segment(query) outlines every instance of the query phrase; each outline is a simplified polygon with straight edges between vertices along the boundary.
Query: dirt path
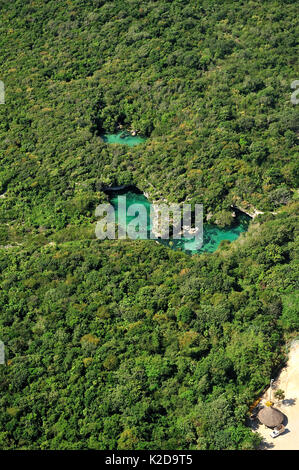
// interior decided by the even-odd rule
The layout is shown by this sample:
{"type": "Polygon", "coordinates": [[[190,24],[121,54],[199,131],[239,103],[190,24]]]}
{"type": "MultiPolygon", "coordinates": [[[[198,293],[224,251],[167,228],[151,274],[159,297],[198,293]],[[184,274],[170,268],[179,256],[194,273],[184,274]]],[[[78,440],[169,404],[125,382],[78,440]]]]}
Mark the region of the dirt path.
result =
{"type": "MultiPolygon", "coordinates": [[[[282,411],[287,417],[287,422],[285,432],[276,438],[271,438],[270,435],[271,430],[262,424],[256,429],[264,438],[261,448],[271,450],[299,450],[299,340],[293,343],[289,352],[289,357],[287,365],[281,372],[276,382],[278,388],[283,390],[285,394],[285,398],[281,404],[277,403],[274,406],[282,411]]],[[[269,398],[269,389],[263,397],[263,402],[266,402],[269,398]]],[[[274,391],[272,391],[272,401],[276,401],[274,397],[274,391]]]]}

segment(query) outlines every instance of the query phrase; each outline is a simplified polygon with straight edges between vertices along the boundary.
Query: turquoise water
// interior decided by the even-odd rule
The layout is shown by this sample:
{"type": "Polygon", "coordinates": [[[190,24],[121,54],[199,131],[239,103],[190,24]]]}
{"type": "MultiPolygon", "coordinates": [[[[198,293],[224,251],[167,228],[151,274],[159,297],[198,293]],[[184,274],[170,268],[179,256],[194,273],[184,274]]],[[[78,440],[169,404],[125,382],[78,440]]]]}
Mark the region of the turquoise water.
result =
{"type": "MultiPolygon", "coordinates": [[[[182,237],[180,240],[167,240],[155,239],[159,242],[173,249],[185,251],[190,254],[206,252],[214,252],[218,247],[222,240],[228,240],[231,242],[238,238],[241,233],[247,230],[250,219],[251,218],[245,215],[241,215],[236,218],[236,222],[234,226],[227,228],[221,228],[215,225],[208,224],[204,224],[203,230],[204,240],[203,244],[200,248],[194,237],[190,239],[182,237]]],[[[116,221],[118,221],[118,194],[126,195],[126,209],[133,204],[141,204],[147,209],[147,229],[149,233],[151,227],[150,212],[150,208],[151,204],[143,194],[138,194],[131,191],[114,192],[110,200],[115,210],[116,217],[116,221]]],[[[130,216],[126,215],[126,224],[135,219],[135,216],[130,216]]]]}
{"type": "Polygon", "coordinates": [[[139,136],[132,136],[129,134],[121,132],[120,132],[116,134],[104,134],[102,137],[104,141],[105,142],[111,144],[119,144],[131,146],[134,146],[144,142],[146,138],[139,136]]]}

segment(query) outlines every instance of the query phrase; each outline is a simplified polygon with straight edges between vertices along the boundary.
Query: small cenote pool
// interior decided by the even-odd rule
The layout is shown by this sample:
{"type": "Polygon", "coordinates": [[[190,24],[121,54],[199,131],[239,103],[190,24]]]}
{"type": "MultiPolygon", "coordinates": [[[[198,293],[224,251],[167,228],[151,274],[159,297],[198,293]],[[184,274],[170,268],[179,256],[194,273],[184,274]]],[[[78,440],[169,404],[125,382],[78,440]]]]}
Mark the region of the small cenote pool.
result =
{"type": "MultiPolygon", "coordinates": [[[[171,248],[171,249],[183,251],[189,254],[208,252],[214,252],[218,247],[222,240],[228,240],[231,242],[237,239],[239,235],[247,230],[251,218],[245,214],[239,213],[235,219],[234,226],[223,228],[210,224],[204,224],[203,229],[203,245],[199,248],[198,241],[194,238],[186,238],[182,236],[181,239],[175,239],[163,240],[157,237],[155,240],[162,244],[171,248]]],[[[116,223],[118,222],[118,195],[126,195],[126,209],[133,204],[141,204],[147,209],[147,229],[149,233],[151,227],[150,210],[151,203],[148,200],[143,194],[131,188],[116,190],[106,190],[110,197],[110,202],[113,206],[115,211],[116,223]]],[[[127,224],[132,221],[135,217],[126,215],[126,222],[127,224]]]]}
{"type": "Polygon", "coordinates": [[[123,145],[134,146],[142,143],[146,141],[146,138],[137,135],[133,137],[130,133],[124,132],[120,132],[116,134],[104,134],[101,136],[104,142],[110,144],[119,144],[123,145]]]}

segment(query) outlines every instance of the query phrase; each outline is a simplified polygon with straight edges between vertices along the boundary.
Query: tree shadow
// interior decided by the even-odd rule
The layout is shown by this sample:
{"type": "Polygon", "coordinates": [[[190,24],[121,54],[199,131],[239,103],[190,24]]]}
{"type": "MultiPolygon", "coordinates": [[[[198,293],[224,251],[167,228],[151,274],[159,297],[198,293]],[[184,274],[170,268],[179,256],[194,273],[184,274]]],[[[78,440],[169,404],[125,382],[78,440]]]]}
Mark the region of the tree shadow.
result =
{"type": "Polygon", "coordinates": [[[248,418],[247,423],[247,424],[250,428],[253,431],[257,431],[260,425],[260,424],[257,418],[248,418]]]}
{"type": "Polygon", "coordinates": [[[296,403],[296,398],[292,399],[292,398],[288,399],[284,399],[282,402],[283,405],[286,406],[294,406],[296,403]]]}
{"type": "Polygon", "coordinates": [[[267,442],[264,440],[263,440],[260,445],[260,450],[266,450],[270,449],[274,447],[274,444],[271,442],[267,442]]]}

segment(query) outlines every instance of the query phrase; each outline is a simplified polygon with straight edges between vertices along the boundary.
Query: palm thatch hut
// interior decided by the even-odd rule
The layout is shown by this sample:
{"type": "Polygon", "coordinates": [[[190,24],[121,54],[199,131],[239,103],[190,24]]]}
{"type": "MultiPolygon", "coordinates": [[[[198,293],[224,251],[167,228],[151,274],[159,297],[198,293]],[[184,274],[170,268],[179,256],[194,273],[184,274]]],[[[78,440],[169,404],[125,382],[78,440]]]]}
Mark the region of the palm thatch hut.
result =
{"type": "Polygon", "coordinates": [[[259,412],[257,416],[260,422],[268,427],[273,428],[283,423],[285,416],[282,412],[277,409],[272,407],[273,406],[264,406],[259,412]]]}

